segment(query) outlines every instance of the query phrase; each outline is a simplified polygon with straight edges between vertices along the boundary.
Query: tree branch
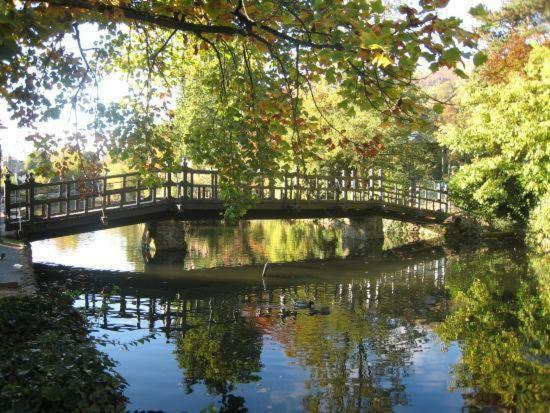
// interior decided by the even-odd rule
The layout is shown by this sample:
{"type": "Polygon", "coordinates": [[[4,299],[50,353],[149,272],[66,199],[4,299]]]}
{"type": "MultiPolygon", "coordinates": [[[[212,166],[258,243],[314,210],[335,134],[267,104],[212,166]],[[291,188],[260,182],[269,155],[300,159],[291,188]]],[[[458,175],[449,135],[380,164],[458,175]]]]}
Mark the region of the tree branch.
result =
{"type": "Polygon", "coordinates": [[[244,7],[237,7],[234,14],[237,19],[244,27],[220,25],[201,24],[191,23],[177,17],[169,17],[152,13],[148,11],[135,9],[129,6],[108,4],[94,1],[78,0],[36,0],[35,2],[52,6],[78,8],[99,13],[110,13],[114,15],[119,14],[127,19],[151,24],[160,27],[198,34],[219,34],[233,36],[250,37],[253,33],[253,28],[260,29],[281,40],[292,45],[317,49],[345,50],[344,46],[340,44],[318,43],[294,37],[262,23],[258,23],[253,20],[243,11],[244,7]]]}

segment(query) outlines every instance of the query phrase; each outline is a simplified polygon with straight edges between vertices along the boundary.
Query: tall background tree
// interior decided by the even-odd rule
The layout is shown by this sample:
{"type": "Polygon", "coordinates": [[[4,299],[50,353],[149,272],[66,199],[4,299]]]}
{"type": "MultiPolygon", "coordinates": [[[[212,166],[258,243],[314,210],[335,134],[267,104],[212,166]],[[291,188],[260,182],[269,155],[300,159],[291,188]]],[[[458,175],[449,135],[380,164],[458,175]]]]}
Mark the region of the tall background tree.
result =
{"type": "Polygon", "coordinates": [[[550,52],[548,46],[548,3],[541,1],[518,2],[513,0],[504,6],[500,13],[488,14],[482,8],[477,10],[479,17],[486,22],[482,34],[489,42],[487,61],[473,73],[472,77],[459,91],[456,108],[452,108],[453,116],[448,116],[438,135],[441,142],[450,148],[460,167],[450,183],[455,202],[465,209],[491,221],[503,219],[529,231],[530,239],[543,251],[550,250],[549,204],[550,170],[550,136],[548,127],[550,120],[550,52]]]}

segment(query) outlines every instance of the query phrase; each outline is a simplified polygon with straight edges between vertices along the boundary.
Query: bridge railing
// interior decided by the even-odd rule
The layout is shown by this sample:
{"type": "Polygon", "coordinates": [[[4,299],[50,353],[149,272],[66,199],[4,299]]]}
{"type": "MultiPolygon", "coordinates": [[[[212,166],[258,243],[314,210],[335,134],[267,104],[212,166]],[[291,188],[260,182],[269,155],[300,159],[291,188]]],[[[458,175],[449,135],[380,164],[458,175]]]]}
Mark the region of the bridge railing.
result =
{"type": "MultiPolygon", "coordinates": [[[[184,166],[179,172],[154,172],[144,176],[137,173],[130,173],[49,183],[37,183],[31,173],[23,184],[12,184],[10,175],[6,175],[5,217],[7,228],[31,222],[58,219],[120,209],[141,207],[170,202],[178,203],[193,202],[221,202],[219,187],[219,172],[206,169],[194,169],[184,166]]],[[[414,181],[407,184],[385,179],[382,170],[370,169],[365,176],[354,172],[343,172],[336,176],[316,174],[287,173],[274,177],[268,177],[259,173],[251,183],[242,185],[241,189],[260,202],[281,202],[296,206],[310,202],[336,202],[344,205],[362,202],[375,202],[428,211],[452,212],[453,208],[450,202],[446,183],[436,183],[418,185],[414,181]]]]}

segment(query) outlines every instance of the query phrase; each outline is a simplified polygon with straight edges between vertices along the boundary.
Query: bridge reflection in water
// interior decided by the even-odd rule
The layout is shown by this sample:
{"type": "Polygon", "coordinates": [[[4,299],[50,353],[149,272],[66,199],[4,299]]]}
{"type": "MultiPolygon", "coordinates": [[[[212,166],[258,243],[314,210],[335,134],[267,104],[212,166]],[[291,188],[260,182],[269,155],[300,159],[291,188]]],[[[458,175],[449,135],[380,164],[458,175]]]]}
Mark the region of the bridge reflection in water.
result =
{"type": "MultiPolygon", "coordinates": [[[[413,264],[397,271],[380,273],[372,279],[366,278],[339,283],[334,283],[334,276],[331,283],[326,282],[301,285],[291,285],[296,281],[293,276],[287,280],[288,286],[276,288],[277,284],[286,284],[284,279],[270,279],[264,282],[265,288],[250,287],[243,295],[237,293],[233,301],[221,296],[222,301],[234,307],[235,311],[243,311],[250,317],[278,317],[283,319],[289,316],[296,316],[298,309],[307,308],[311,314],[316,314],[318,304],[331,304],[347,302],[353,307],[357,305],[376,310],[383,295],[387,298],[411,289],[411,285],[423,284],[431,293],[438,292],[437,296],[444,296],[445,272],[446,257],[413,264]],[[268,288],[273,283],[275,288],[268,288]]],[[[168,339],[173,330],[183,331],[191,327],[187,324],[187,315],[213,308],[217,305],[216,298],[205,299],[202,295],[207,292],[195,287],[189,294],[184,290],[173,293],[173,297],[163,297],[115,294],[110,294],[108,285],[106,290],[85,293],[79,300],[78,306],[82,305],[88,315],[101,320],[101,328],[110,330],[131,329],[146,329],[165,332],[168,339]],[[111,323],[111,318],[125,321],[123,324],[111,323]],[[131,319],[135,322],[134,326],[127,324],[131,319]]],[[[435,297],[430,297],[427,303],[435,305],[435,297]]],[[[123,288],[119,286],[112,291],[118,291],[123,288]]],[[[426,297],[415,297],[421,299],[426,297]]]]}
{"type": "Polygon", "coordinates": [[[444,319],[448,305],[446,289],[446,256],[442,248],[432,248],[413,255],[414,260],[338,259],[272,265],[268,278],[262,281],[259,266],[188,271],[175,278],[164,274],[142,274],[68,269],[63,273],[49,265],[37,265],[37,269],[48,282],[63,281],[70,287],[83,292],[75,303],[91,321],[97,336],[105,335],[107,352],[120,362],[119,369],[129,382],[130,409],[156,409],[197,411],[215,402],[224,411],[237,411],[244,406],[252,411],[264,411],[267,405],[275,411],[312,411],[385,410],[412,403],[418,406],[425,402],[407,390],[407,385],[416,386],[422,381],[428,392],[439,391],[442,400],[432,399],[431,404],[462,406],[460,395],[447,393],[447,380],[433,380],[415,376],[414,361],[419,359],[418,353],[439,354],[433,363],[452,363],[457,351],[441,354],[430,325],[444,319]]]}

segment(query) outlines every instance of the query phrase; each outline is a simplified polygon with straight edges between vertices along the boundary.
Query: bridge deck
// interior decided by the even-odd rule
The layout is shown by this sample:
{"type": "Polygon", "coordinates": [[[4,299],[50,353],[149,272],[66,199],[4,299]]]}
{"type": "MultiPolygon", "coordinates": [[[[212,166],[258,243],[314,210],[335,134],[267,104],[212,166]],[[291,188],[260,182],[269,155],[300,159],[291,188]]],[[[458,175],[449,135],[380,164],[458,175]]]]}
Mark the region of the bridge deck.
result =
{"type": "MultiPolygon", "coordinates": [[[[6,182],[5,226],[7,230],[20,230],[23,237],[29,240],[34,240],[144,222],[157,219],[203,220],[208,219],[221,219],[225,208],[218,191],[218,172],[209,170],[198,170],[184,167],[180,173],[156,173],[145,177],[134,173],[43,184],[35,182],[32,176],[21,185],[12,184],[8,175],[6,182]]],[[[260,219],[361,217],[379,215],[399,220],[423,224],[442,223],[452,211],[445,183],[429,183],[405,185],[383,179],[382,171],[371,170],[368,176],[360,177],[350,174],[335,176],[289,174],[277,179],[269,178],[258,175],[252,184],[240,188],[255,199],[243,219],[260,219]]]]}

